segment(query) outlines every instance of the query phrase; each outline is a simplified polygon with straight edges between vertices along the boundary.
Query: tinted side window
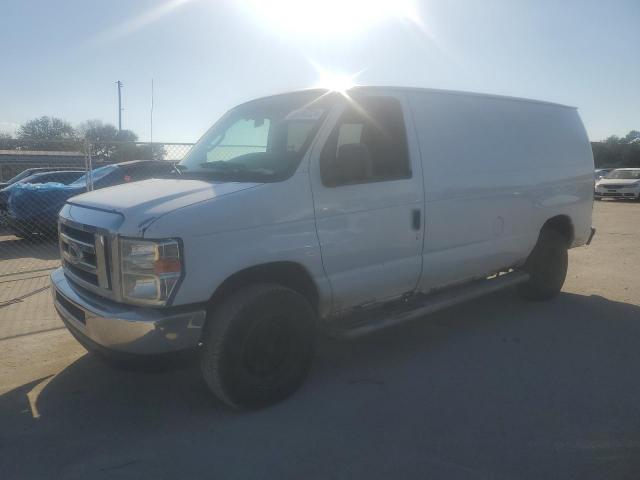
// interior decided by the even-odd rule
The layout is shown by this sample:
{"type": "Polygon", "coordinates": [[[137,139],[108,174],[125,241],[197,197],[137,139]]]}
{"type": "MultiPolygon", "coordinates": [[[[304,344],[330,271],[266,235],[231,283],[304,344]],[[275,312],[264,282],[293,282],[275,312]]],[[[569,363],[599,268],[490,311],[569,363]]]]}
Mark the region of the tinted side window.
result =
{"type": "Polygon", "coordinates": [[[52,182],[69,183],[78,179],[81,175],[81,173],[71,172],[57,172],[47,176],[46,180],[43,180],[43,182],[52,182]]]}
{"type": "Polygon", "coordinates": [[[385,97],[368,97],[359,99],[355,98],[354,103],[345,110],[327,141],[321,153],[321,172],[323,183],[328,186],[333,186],[407,178],[411,176],[405,127],[400,103],[395,98],[385,97]]]}
{"type": "Polygon", "coordinates": [[[141,174],[142,168],[137,165],[132,167],[126,166],[128,167],[121,168],[120,175],[121,178],[119,183],[126,183],[141,180],[141,174]]]}
{"type": "Polygon", "coordinates": [[[138,174],[138,179],[141,180],[152,178],[156,178],[161,177],[171,172],[173,169],[174,162],[167,161],[166,162],[147,165],[141,168],[140,172],[138,174]]]}
{"type": "Polygon", "coordinates": [[[129,177],[125,181],[133,182],[147,179],[159,174],[162,167],[159,165],[143,165],[133,169],[129,172],[124,173],[129,177]]]}
{"type": "Polygon", "coordinates": [[[59,181],[57,175],[55,174],[45,174],[47,175],[42,175],[38,176],[36,180],[32,183],[41,183],[54,182],[59,181]]]}
{"type": "Polygon", "coordinates": [[[122,168],[115,168],[115,169],[103,176],[94,179],[94,188],[104,188],[110,186],[117,185],[124,182],[123,178],[125,174],[122,168]]]}
{"type": "Polygon", "coordinates": [[[145,164],[122,168],[122,181],[126,183],[148,179],[163,175],[171,171],[171,163],[168,161],[166,166],[161,164],[145,164]]]}
{"type": "Polygon", "coordinates": [[[52,180],[51,176],[45,175],[39,175],[27,180],[26,183],[38,184],[45,183],[52,181],[52,180]]]}
{"type": "Polygon", "coordinates": [[[83,173],[76,172],[72,172],[74,173],[68,172],[70,173],[65,174],[62,180],[65,183],[69,183],[74,181],[79,178],[82,174],[83,173]]]}

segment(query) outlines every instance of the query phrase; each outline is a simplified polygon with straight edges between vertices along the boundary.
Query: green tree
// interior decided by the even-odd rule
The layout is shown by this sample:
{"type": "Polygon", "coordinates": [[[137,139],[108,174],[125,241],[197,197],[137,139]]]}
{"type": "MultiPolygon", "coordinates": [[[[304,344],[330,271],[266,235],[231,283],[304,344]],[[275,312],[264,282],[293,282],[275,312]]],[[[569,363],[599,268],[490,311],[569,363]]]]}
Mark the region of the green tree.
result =
{"type": "Polygon", "coordinates": [[[13,149],[15,140],[14,142],[12,135],[6,132],[0,132],[0,150],[6,150],[13,149]]]}
{"type": "Polygon", "coordinates": [[[80,146],[76,132],[72,126],[66,121],[55,117],[43,116],[38,118],[28,121],[19,127],[17,134],[18,146],[22,149],[45,150],[77,150],[80,146]]]}
{"type": "Polygon", "coordinates": [[[164,151],[161,146],[137,143],[138,137],[133,131],[127,130],[118,131],[116,127],[110,124],[106,124],[99,120],[89,120],[80,125],[78,129],[84,139],[89,145],[92,157],[98,161],[114,163],[132,160],[145,159],[162,159],[164,156],[164,151]]]}
{"type": "Polygon", "coordinates": [[[100,120],[94,119],[96,120],[89,120],[79,125],[77,130],[84,139],[90,142],[94,142],[98,143],[115,141],[118,133],[116,127],[110,124],[105,124],[100,120]]]}
{"type": "Polygon", "coordinates": [[[601,142],[593,142],[592,147],[594,158],[596,168],[611,168],[640,167],[640,131],[633,130],[623,137],[613,135],[601,142]]]}
{"type": "Polygon", "coordinates": [[[631,130],[624,138],[625,143],[630,144],[635,143],[639,143],[640,141],[640,131],[636,130],[631,130]]]}

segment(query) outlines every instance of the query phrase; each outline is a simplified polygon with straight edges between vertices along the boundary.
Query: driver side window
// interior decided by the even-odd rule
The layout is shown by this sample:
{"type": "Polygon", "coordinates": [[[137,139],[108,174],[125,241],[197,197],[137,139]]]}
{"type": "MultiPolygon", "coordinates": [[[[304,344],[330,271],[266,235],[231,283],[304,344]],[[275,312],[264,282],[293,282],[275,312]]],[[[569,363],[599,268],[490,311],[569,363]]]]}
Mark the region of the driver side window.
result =
{"type": "Polygon", "coordinates": [[[342,115],[327,141],[321,153],[320,164],[323,184],[328,187],[399,179],[411,177],[405,128],[401,105],[394,97],[366,97],[360,99],[354,98],[342,115]]]}

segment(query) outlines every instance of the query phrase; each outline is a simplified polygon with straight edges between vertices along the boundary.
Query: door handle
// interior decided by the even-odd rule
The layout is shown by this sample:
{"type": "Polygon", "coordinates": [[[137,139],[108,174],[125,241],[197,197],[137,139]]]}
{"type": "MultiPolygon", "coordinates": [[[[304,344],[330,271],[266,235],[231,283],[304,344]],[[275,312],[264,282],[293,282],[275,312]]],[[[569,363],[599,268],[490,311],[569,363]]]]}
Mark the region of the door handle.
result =
{"type": "Polygon", "coordinates": [[[412,228],[418,232],[421,228],[421,210],[419,209],[413,209],[412,212],[412,228]]]}

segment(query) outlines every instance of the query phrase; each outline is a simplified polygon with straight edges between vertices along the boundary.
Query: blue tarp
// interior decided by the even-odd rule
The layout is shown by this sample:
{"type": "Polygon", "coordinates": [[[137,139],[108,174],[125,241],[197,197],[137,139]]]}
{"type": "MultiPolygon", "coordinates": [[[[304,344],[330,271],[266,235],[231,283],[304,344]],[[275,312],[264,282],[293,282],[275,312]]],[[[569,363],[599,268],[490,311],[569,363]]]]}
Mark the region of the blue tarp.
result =
{"type": "MultiPolygon", "coordinates": [[[[54,226],[59,212],[66,200],[76,195],[86,192],[87,173],[68,185],[54,182],[39,184],[18,184],[12,190],[8,200],[8,207],[9,215],[14,219],[20,221],[32,221],[38,223],[52,223],[54,226]]],[[[94,188],[102,188],[99,181],[118,168],[114,165],[108,165],[97,169],[92,172],[94,188]]]]}
{"type": "Polygon", "coordinates": [[[53,183],[35,184],[22,184],[13,189],[9,197],[8,204],[9,215],[18,220],[41,219],[55,218],[67,199],[86,191],[85,185],[67,184],[53,183]]]}

